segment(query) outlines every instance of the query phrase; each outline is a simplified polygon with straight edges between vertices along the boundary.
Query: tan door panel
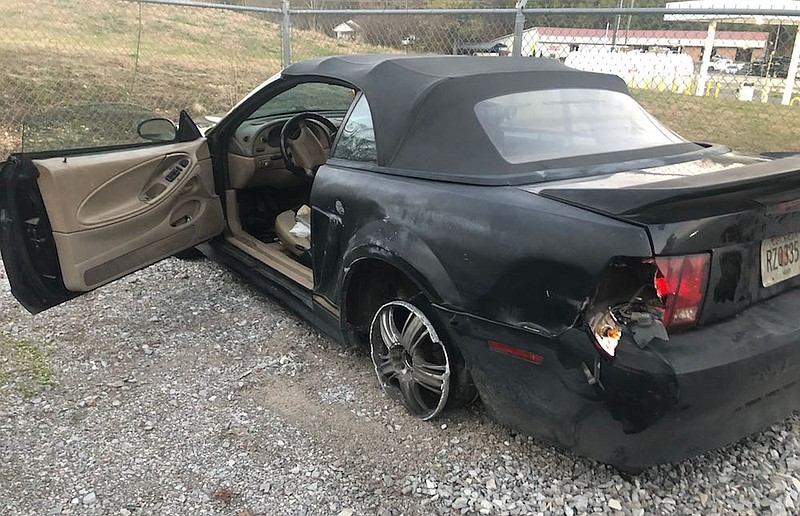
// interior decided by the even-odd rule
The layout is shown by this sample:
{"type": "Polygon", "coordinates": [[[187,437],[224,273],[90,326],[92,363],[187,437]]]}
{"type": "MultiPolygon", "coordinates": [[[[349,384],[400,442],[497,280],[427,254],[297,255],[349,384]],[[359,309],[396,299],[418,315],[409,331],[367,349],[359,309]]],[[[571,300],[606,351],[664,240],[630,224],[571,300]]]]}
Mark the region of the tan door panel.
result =
{"type": "Polygon", "coordinates": [[[33,161],[39,172],[38,184],[50,219],[65,285],[71,291],[87,291],[219,234],[223,229],[224,221],[220,200],[214,191],[213,172],[207,142],[203,139],[192,142],[91,155],[33,161]]]}

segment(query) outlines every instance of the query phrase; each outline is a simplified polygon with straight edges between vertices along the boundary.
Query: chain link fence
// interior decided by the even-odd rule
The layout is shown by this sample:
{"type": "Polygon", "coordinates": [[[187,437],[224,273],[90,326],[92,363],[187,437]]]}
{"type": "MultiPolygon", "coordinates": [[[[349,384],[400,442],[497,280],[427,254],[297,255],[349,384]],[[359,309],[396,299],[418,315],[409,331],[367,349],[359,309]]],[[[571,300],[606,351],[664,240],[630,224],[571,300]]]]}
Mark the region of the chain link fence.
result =
{"type": "Polygon", "coordinates": [[[263,80],[281,69],[281,20],[279,12],[246,12],[112,0],[0,0],[0,17],[5,23],[0,35],[0,158],[21,148],[25,126],[27,140],[46,137],[58,140],[68,147],[72,141],[101,143],[116,138],[107,133],[131,132],[130,124],[142,119],[138,112],[141,108],[176,120],[179,109],[188,109],[194,117],[222,113],[263,80]],[[94,111],[82,110],[79,118],[67,110],[59,110],[60,123],[45,115],[55,109],[95,103],[94,111]],[[47,126],[47,135],[36,127],[39,123],[47,126]]]}
{"type": "Polygon", "coordinates": [[[800,90],[796,88],[792,55],[800,57],[800,46],[795,45],[800,14],[799,2],[692,2],[675,5],[639,0],[600,2],[562,2],[520,11],[510,1],[422,0],[337,2],[329,0],[236,0],[222,3],[174,0],[0,0],[0,16],[5,21],[0,42],[0,159],[42,136],[56,140],[64,147],[74,140],[102,142],[113,131],[128,133],[144,111],[174,119],[183,108],[202,124],[206,116],[222,114],[248,92],[283,67],[284,62],[328,55],[359,53],[440,53],[505,58],[512,53],[560,60],[576,68],[619,75],[626,81],[635,97],[652,113],[681,135],[694,140],[719,142],[744,151],[800,150],[800,90]],[[92,104],[92,109],[77,119],[69,106],[92,104]],[[61,114],[60,123],[53,123],[55,111],[61,114]],[[697,5],[712,5],[712,9],[698,10],[697,5]]]}

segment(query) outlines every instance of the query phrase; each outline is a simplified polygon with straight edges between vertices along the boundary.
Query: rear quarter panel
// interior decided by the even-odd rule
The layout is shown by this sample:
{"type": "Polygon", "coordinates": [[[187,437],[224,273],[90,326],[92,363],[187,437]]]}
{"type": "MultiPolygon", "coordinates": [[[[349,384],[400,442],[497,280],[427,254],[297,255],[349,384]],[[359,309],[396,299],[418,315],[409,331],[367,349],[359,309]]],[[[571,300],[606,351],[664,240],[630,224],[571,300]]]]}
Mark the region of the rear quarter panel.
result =
{"type": "Polygon", "coordinates": [[[434,302],[456,311],[549,335],[559,334],[574,323],[605,265],[613,256],[650,256],[652,252],[648,236],[642,228],[535,195],[514,187],[486,187],[416,179],[338,166],[324,165],[317,174],[312,192],[312,243],[314,250],[315,291],[341,306],[342,290],[352,263],[367,256],[390,262],[411,276],[434,302]]]}

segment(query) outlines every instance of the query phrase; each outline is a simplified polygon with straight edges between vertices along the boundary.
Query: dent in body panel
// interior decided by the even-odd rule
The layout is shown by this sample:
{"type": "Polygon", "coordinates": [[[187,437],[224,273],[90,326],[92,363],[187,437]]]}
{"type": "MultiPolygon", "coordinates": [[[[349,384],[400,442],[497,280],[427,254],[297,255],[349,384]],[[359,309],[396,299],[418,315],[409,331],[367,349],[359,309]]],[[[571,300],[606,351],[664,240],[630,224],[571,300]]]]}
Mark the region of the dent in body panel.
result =
{"type": "MultiPolygon", "coordinates": [[[[625,436],[638,434],[653,426],[678,404],[679,389],[673,367],[657,349],[661,344],[654,343],[653,349],[641,350],[629,337],[623,340],[617,360],[607,360],[599,357],[589,342],[587,332],[578,328],[568,330],[556,338],[533,334],[507,326],[503,327],[462,314],[449,314],[448,336],[461,343],[468,362],[481,365],[470,370],[483,400],[495,419],[509,426],[568,448],[592,449],[591,436],[603,434],[625,436]],[[542,356],[541,366],[491,350],[485,343],[490,337],[542,356]],[[600,381],[593,384],[587,380],[583,370],[587,367],[596,371],[600,381]]],[[[608,450],[595,450],[594,455],[606,454],[608,450]]]]}
{"type": "Polygon", "coordinates": [[[572,325],[590,295],[598,276],[613,256],[650,256],[652,251],[645,231],[640,227],[620,222],[510,187],[483,187],[397,177],[325,165],[318,173],[312,192],[316,228],[325,227],[311,236],[319,240],[314,246],[332,245],[315,257],[315,277],[319,279],[318,290],[328,298],[341,300],[345,269],[359,259],[373,254],[414,272],[433,301],[453,309],[505,324],[542,328],[548,334],[556,335],[572,325]],[[340,224],[336,223],[338,200],[346,208],[340,224]]]}
{"type": "Polygon", "coordinates": [[[524,416],[509,408],[497,418],[513,425],[532,419],[548,428],[549,438],[568,445],[579,437],[580,418],[571,417],[587,399],[599,404],[623,433],[636,433],[654,423],[674,402],[674,378],[670,376],[671,367],[652,349],[643,350],[633,341],[634,331],[629,332],[619,359],[601,366],[602,386],[590,386],[583,372],[583,364],[593,365],[599,357],[585,329],[577,325],[601,274],[614,256],[649,257],[653,252],[644,229],[546,199],[515,188],[466,186],[382,176],[340,168],[322,167],[311,192],[315,218],[326,229],[314,233],[327,248],[314,259],[320,271],[318,293],[342,303],[351,267],[362,259],[375,258],[394,265],[412,278],[447,315],[443,317],[452,342],[456,342],[486,401],[498,408],[522,396],[537,410],[524,416]],[[532,371],[526,369],[530,364],[488,350],[487,341],[508,338],[510,344],[543,355],[545,366],[532,371]],[[654,380],[636,372],[636,367],[658,372],[654,380]],[[564,388],[577,398],[565,405],[564,388]],[[344,215],[338,215],[337,201],[344,207],[344,215]]]}

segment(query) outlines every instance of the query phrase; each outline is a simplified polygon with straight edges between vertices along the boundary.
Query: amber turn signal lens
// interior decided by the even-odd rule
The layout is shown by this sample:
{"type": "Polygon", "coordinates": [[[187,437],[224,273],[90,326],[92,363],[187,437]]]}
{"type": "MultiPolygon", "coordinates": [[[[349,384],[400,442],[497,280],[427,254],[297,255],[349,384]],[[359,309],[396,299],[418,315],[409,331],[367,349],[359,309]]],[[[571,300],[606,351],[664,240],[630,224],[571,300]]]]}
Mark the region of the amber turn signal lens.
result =
{"type": "Polygon", "coordinates": [[[606,354],[611,357],[615,356],[616,349],[622,336],[622,330],[611,310],[606,312],[596,314],[590,321],[590,325],[595,341],[597,347],[606,354]]]}

